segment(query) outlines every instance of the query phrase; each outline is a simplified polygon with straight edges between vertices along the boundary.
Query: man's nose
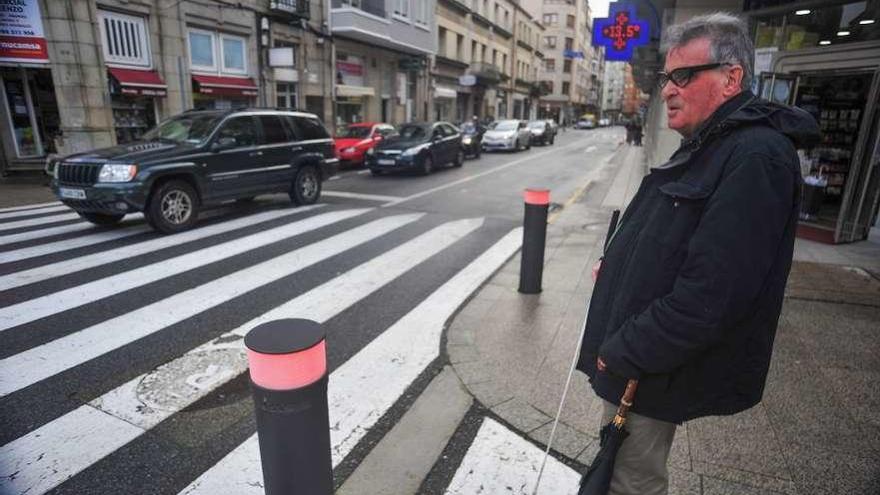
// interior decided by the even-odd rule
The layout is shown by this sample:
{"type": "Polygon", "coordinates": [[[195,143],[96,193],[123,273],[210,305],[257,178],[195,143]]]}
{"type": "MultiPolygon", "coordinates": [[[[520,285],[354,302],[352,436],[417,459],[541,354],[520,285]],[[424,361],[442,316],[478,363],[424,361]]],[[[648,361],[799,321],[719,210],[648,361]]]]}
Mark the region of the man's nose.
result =
{"type": "Polygon", "coordinates": [[[661,96],[664,101],[668,101],[670,97],[677,95],[677,87],[671,81],[667,81],[665,85],[661,90],[661,96]]]}

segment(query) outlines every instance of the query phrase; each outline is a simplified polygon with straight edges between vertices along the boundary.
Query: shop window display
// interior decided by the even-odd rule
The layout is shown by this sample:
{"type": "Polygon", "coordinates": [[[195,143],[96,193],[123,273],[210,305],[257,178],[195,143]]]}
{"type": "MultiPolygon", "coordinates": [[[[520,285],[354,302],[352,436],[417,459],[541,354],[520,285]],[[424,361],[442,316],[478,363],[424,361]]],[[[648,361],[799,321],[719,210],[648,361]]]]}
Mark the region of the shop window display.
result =
{"type": "Polygon", "coordinates": [[[112,108],[115,132],[118,145],[139,140],[144,133],[156,124],[154,101],[148,97],[131,97],[118,95],[112,97],[112,108]]]}

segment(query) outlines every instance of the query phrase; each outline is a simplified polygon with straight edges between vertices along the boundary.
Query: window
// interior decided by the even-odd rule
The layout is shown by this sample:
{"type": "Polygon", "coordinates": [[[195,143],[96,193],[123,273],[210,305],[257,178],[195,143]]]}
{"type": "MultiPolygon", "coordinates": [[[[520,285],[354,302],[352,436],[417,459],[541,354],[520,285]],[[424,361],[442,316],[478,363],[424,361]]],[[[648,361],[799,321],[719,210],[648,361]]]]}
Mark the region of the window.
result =
{"type": "Polygon", "coordinates": [[[557,44],[557,37],[555,36],[546,36],[544,39],[544,43],[547,48],[555,48],[557,44]]]}
{"type": "Polygon", "coordinates": [[[447,52],[447,30],[443,27],[438,27],[438,55],[445,57],[447,52]]]}
{"type": "Polygon", "coordinates": [[[190,29],[189,34],[190,60],[192,68],[197,71],[242,75],[247,73],[246,44],[246,39],[238,36],[195,29],[190,29]]]}
{"type": "Polygon", "coordinates": [[[277,83],[276,88],[276,106],[280,108],[297,108],[297,83],[277,83]]]}
{"type": "Polygon", "coordinates": [[[297,116],[292,117],[294,127],[297,131],[297,135],[300,140],[309,140],[326,139],[330,137],[322,124],[317,118],[297,116]]]}
{"type": "Polygon", "coordinates": [[[151,67],[148,32],[144,18],[100,10],[98,14],[102,46],[105,59],[108,63],[146,67],[151,67]]]}
{"type": "Polygon", "coordinates": [[[264,141],[264,143],[268,144],[283,143],[288,141],[287,133],[283,124],[279,117],[274,115],[261,115],[258,118],[262,126],[264,141]]]}
{"type": "Polygon", "coordinates": [[[224,138],[231,138],[235,139],[235,147],[255,146],[257,142],[256,128],[255,123],[251,117],[236,117],[230,119],[225,122],[217,134],[217,140],[224,138]]]}
{"type": "Polygon", "coordinates": [[[544,62],[544,69],[547,71],[555,71],[555,59],[550,58],[552,59],[545,59],[544,62]]]}
{"type": "Polygon", "coordinates": [[[395,0],[394,5],[394,14],[405,18],[409,18],[410,13],[409,6],[409,0],[395,0]]]}
{"type": "Polygon", "coordinates": [[[570,83],[568,82],[563,82],[562,85],[562,93],[566,95],[568,95],[570,92],[570,83]]]}
{"type": "Polygon", "coordinates": [[[565,73],[571,73],[572,63],[571,59],[566,59],[564,60],[563,71],[565,73]]]}
{"type": "Polygon", "coordinates": [[[472,62],[477,62],[478,60],[477,56],[478,54],[477,48],[478,44],[476,41],[472,41],[471,58],[472,62]]]}
{"type": "Polygon", "coordinates": [[[569,28],[574,28],[575,26],[576,21],[576,17],[573,15],[568,14],[567,17],[566,26],[569,28]]]}
{"type": "Polygon", "coordinates": [[[430,2],[423,0],[417,0],[415,8],[415,22],[425,27],[428,25],[428,21],[430,17],[429,6],[430,8],[430,2]]]}
{"type": "Polygon", "coordinates": [[[459,60],[464,60],[463,50],[464,44],[464,36],[457,33],[456,38],[456,58],[459,60]]]}
{"type": "Polygon", "coordinates": [[[558,22],[558,14],[544,14],[543,17],[543,23],[546,25],[550,25],[552,26],[557,24],[558,22]]]}
{"type": "Polygon", "coordinates": [[[569,51],[573,50],[573,46],[574,40],[571,38],[565,38],[565,50],[569,50],[569,51]]]}

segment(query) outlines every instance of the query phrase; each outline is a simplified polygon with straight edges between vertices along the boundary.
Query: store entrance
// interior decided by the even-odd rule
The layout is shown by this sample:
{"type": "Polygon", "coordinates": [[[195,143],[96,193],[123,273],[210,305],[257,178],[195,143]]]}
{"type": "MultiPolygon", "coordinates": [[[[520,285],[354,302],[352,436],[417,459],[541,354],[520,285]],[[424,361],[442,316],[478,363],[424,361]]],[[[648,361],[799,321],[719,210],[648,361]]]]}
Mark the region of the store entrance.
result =
{"type": "Polygon", "coordinates": [[[56,153],[55,139],[60,133],[60,118],[50,69],[2,68],[0,71],[0,90],[2,94],[6,124],[3,126],[10,135],[3,136],[4,142],[11,141],[15,155],[9,158],[25,159],[43,157],[50,153],[56,153]]]}
{"type": "Polygon", "coordinates": [[[865,149],[869,141],[876,102],[870,96],[876,92],[875,72],[861,72],[841,73],[836,71],[805,74],[799,74],[796,82],[795,105],[809,112],[819,124],[821,132],[821,142],[802,156],[802,171],[805,181],[799,235],[823,242],[848,242],[864,239],[868,231],[854,235],[852,225],[847,226],[846,218],[853,216],[852,208],[865,201],[864,195],[872,192],[865,189],[865,171],[869,166],[866,159],[865,149]],[[862,196],[860,200],[853,204],[854,195],[862,196]]]}

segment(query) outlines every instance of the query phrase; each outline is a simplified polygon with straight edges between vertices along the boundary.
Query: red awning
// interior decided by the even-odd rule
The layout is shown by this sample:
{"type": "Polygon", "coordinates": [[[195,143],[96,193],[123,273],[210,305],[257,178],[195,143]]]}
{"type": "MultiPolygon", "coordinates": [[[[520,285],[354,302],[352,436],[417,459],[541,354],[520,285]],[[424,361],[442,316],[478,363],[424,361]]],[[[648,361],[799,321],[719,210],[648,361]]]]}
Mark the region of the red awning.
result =
{"type": "Polygon", "coordinates": [[[201,75],[193,75],[192,78],[195,83],[199,93],[211,95],[230,96],[245,96],[250,97],[258,95],[258,88],[251,78],[228,77],[201,75]]]}
{"type": "Polygon", "coordinates": [[[125,94],[143,96],[166,96],[167,92],[167,87],[156,71],[135,70],[131,69],[111,68],[107,68],[111,76],[120,85],[120,93],[125,94]]]}

